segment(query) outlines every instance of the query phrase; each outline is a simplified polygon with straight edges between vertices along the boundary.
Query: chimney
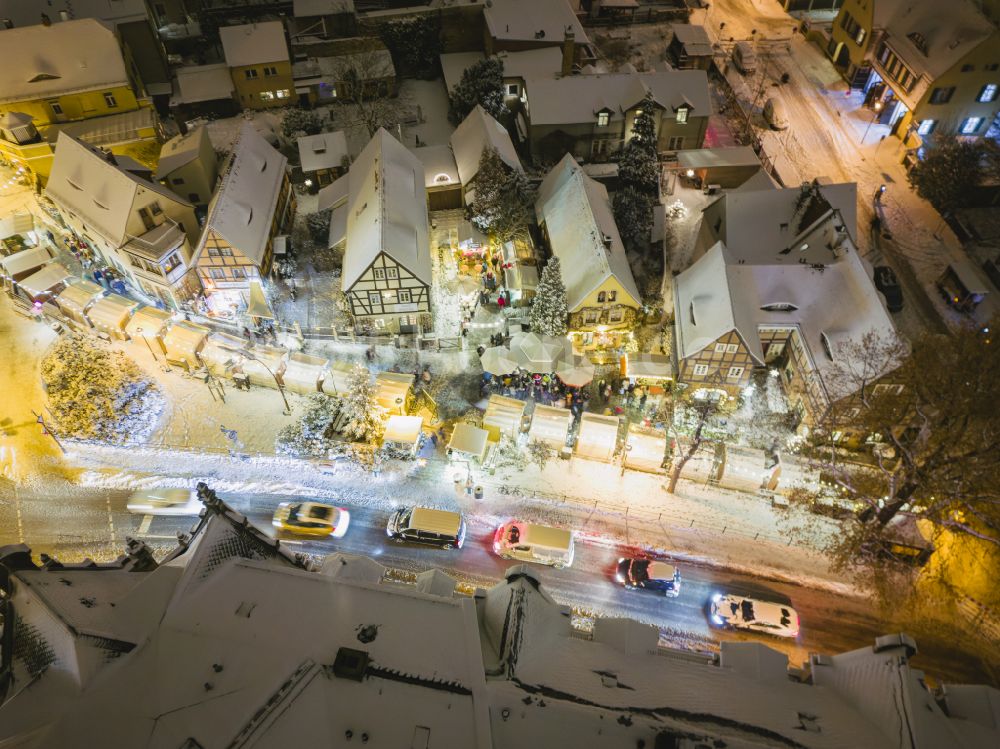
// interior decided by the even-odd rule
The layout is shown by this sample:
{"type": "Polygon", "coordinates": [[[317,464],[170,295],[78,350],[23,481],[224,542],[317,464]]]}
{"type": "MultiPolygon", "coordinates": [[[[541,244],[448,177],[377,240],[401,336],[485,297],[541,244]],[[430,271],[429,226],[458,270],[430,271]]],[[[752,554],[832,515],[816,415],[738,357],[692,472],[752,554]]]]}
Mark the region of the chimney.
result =
{"type": "Polygon", "coordinates": [[[561,75],[568,76],[572,74],[575,61],[575,35],[572,27],[568,26],[565,30],[562,48],[562,58],[561,75]]]}
{"type": "Polygon", "coordinates": [[[51,19],[47,14],[43,13],[41,15],[41,21],[42,25],[47,27],[51,25],[51,19]]]}

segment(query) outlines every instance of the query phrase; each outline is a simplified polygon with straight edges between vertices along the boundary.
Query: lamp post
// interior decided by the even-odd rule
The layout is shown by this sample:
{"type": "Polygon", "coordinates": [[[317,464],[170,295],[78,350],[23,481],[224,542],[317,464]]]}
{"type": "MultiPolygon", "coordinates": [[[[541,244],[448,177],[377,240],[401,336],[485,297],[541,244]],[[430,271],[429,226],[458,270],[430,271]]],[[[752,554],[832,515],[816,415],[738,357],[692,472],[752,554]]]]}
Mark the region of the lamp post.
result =
{"type": "Polygon", "coordinates": [[[872,120],[868,124],[861,140],[862,145],[863,144],[867,136],[871,126],[878,118],[882,109],[883,105],[881,101],[877,101],[874,103],[873,110],[874,110],[872,120]]]}
{"type": "Polygon", "coordinates": [[[284,405],[284,415],[291,415],[291,410],[285,395],[284,389],[282,384],[273,371],[260,359],[255,356],[250,352],[242,349],[239,354],[246,359],[258,363],[271,375],[275,382],[279,393],[281,395],[284,405]]]}
{"type": "Polygon", "coordinates": [[[143,335],[143,328],[137,326],[136,331],[143,340],[149,351],[154,360],[158,363],[159,361],[152,349],[148,341],[147,337],[143,335]]]}

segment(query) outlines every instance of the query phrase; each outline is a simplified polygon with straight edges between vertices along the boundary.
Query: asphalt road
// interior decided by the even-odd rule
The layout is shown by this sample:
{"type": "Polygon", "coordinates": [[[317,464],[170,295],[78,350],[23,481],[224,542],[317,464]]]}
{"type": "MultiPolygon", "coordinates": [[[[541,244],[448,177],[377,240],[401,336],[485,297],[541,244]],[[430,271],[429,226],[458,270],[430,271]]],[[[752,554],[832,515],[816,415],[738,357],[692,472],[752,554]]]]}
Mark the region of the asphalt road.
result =
{"type": "MultiPolygon", "coordinates": [[[[615,561],[635,551],[613,543],[578,541],[573,567],[561,570],[535,565],[545,590],[557,601],[598,615],[628,617],[659,626],[668,640],[690,648],[711,649],[724,639],[758,640],[789,654],[792,664],[800,664],[810,652],[835,653],[871,645],[875,637],[893,630],[881,624],[867,600],[835,596],[829,592],[732,573],[718,568],[679,563],[683,581],[680,595],[672,600],[650,592],[625,590],[613,580],[615,561]],[[704,609],[713,591],[732,589],[772,590],[791,599],[800,616],[801,633],[796,641],[718,630],[708,625],[704,609]]],[[[15,496],[11,483],[0,484],[0,545],[25,541],[36,552],[74,560],[86,555],[103,560],[121,553],[126,535],[142,538],[158,550],[173,548],[178,533],[189,531],[196,519],[141,516],[127,512],[128,491],[82,489],[68,486],[65,496],[48,490],[19,489],[15,496]]],[[[350,528],[342,539],[305,539],[283,534],[277,537],[298,551],[319,557],[336,551],[373,557],[387,567],[414,572],[437,568],[462,581],[487,587],[501,579],[510,562],[494,555],[490,546],[494,527],[475,517],[469,518],[466,545],[459,551],[396,544],[385,536],[386,512],[347,506],[351,514],[350,528]]],[[[994,682],[988,666],[971,656],[956,653],[952,643],[920,642],[922,651],[913,662],[942,680],[994,682]]],[[[276,504],[286,498],[274,495],[220,495],[227,503],[272,537],[271,515],[276,504]]]]}

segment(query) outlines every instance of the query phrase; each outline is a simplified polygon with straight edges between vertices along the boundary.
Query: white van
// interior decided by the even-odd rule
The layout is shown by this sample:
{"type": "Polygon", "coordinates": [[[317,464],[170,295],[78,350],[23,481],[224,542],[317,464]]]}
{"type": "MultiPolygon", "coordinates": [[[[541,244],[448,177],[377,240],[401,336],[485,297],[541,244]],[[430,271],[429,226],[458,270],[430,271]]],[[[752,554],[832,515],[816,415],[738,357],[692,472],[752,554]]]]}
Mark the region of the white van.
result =
{"type": "Polygon", "coordinates": [[[503,558],[549,565],[558,568],[568,567],[572,564],[574,556],[574,546],[572,532],[567,530],[532,524],[514,520],[500,526],[495,533],[493,541],[494,552],[503,558]]]}
{"type": "Polygon", "coordinates": [[[756,68],[756,55],[750,42],[744,41],[739,41],[734,47],[732,55],[734,63],[741,73],[746,74],[753,73],[756,68]]]}

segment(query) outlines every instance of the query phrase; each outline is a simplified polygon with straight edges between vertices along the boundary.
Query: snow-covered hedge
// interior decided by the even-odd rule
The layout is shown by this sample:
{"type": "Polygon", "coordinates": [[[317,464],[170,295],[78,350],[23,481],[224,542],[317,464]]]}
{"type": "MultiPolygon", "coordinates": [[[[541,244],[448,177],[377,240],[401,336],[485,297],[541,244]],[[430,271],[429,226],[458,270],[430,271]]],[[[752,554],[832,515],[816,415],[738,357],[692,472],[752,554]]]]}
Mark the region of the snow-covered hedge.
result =
{"type": "Polygon", "coordinates": [[[77,335],[60,339],[50,350],[42,362],[41,375],[47,389],[49,410],[55,419],[60,434],[67,437],[101,440],[116,444],[144,442],[154,429],[164,406],[164,398],[153,381],[144,375],[137,365],[123,353],[99,347],[88,337],[77,335]]]}

